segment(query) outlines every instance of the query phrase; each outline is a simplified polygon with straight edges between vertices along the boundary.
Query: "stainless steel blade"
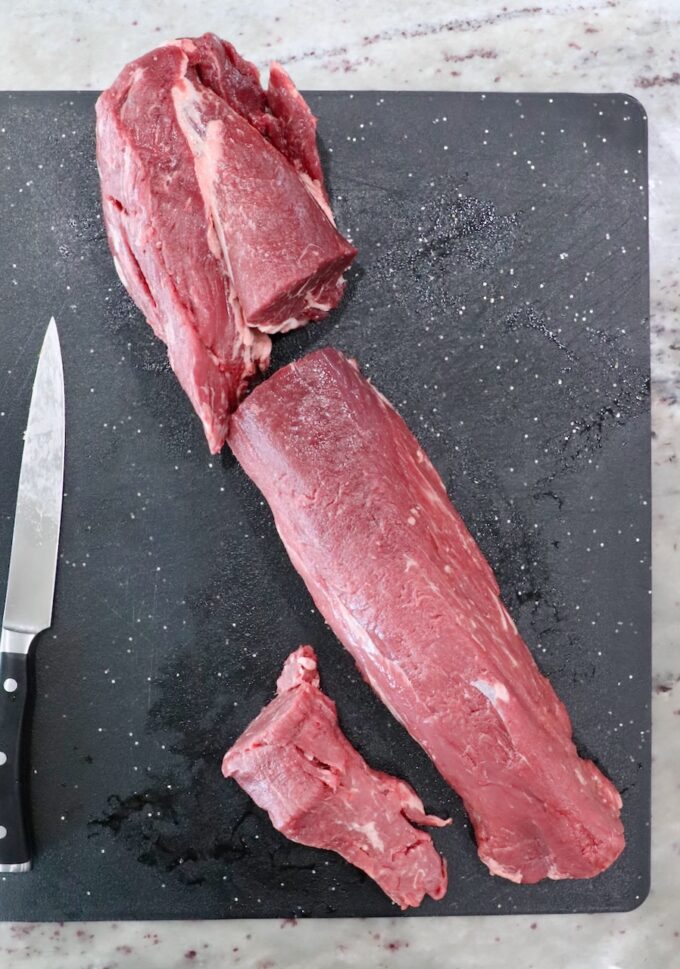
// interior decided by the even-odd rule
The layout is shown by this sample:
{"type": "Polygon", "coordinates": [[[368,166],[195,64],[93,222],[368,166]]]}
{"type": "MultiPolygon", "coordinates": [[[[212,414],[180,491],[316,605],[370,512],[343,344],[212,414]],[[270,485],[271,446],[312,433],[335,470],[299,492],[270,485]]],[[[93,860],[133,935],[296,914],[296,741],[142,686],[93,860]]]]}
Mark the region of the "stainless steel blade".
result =
{"type": "Polygon", "coordinates": [[[53,317],[46,332],[37,367],[25,437],[18,492],[3,625],[6,630],[35,634],[49,627],[51,622],[62,504],[65,424],[63,367],[56,323],[53,317]]]}

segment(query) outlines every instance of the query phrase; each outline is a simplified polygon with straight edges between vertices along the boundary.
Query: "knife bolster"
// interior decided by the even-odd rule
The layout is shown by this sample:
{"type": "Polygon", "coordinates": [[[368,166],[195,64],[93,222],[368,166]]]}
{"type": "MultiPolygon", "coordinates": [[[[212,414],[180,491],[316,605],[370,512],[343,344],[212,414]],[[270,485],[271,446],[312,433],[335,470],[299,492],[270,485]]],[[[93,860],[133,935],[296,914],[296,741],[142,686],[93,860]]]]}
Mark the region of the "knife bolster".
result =
{"type": "Polygon", "coordinates": [[[26,632],[9,629],[3,627],[0,636],[0,653],[12,653],[27,654],[34,639],[36,634],[31,632],[26,632]]]}

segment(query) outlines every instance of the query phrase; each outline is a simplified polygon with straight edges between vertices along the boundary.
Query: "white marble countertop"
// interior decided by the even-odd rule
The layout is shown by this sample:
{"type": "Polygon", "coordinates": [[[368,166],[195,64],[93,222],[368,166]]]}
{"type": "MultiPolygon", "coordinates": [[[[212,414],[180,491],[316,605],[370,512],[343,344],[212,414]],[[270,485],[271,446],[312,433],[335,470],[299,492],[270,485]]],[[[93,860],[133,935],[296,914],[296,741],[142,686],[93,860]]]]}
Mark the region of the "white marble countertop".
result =
{"type": "Polygon", "coordinates": [[[680,553],[680,406],[679,237],[680,187],[680,5],[674,0],[430,0],[422,2],[363,3],[358,0],[261,0],[255,5],[209,0],[194,5],[183,0],[29,0],[3,7],[0,17],[0,89],[99,88],[107,86],[124,63],[163,40],[212,30],[233,41],[244,55],[264,67],[274,55],[285,64],[300,87],[528,91],[624,91],[641,99],[649,114],[652,265],[654,528],[654,736],[652,892],[639,910],[617,915],[308,921],[293,925],[276,921],[29,924],[0,924],[0,966],[29,965],[34,969],[171,969],[186,966],[278,969],[346,966],[447,969],[496,969],[513,960],[526,969],[636,969],[680,966],[680,810],[680,656],[676,647],[680,553]]]}

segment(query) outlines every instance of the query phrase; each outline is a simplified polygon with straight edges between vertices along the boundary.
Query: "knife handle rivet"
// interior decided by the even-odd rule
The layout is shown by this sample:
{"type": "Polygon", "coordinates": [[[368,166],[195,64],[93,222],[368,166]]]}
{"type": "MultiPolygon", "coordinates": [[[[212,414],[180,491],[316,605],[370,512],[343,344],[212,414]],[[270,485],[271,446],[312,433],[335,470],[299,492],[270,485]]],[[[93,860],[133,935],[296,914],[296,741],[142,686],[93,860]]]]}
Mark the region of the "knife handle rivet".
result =
{"type": "Polygon", "coordinates": [[[4,826],[0,825],[0,840],[5,838],[7,834],[7,830],[4,826]]]}
{"type": "Polygon", "coordinates": [[[11,693],[15,692],[18,688],[18,684],[15,679],[10,677],[5,680],[3,684],[3,687],[6,692],[11,693]]]}
{"type": "Polygon", "coordinates": [[[0,766],[4,765],[7,761],[7,756],[5,752],[1,751],[0,752],[0,766]]]}

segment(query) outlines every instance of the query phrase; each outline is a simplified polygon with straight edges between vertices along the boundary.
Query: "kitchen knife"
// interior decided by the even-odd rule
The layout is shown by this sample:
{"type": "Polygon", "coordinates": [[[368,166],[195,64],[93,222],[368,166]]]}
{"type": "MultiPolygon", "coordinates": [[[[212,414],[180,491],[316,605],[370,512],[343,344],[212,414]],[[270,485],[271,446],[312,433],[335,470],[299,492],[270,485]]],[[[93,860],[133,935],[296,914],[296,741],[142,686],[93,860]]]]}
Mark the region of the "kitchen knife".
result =
{"type": "Polygon", "coordinates": [[[0,872],[25,872],[31,868],[31,853],[25,772],[27,752],[25,711],[29,688],[29,649],[36,635],[51,626],[63,489],[64,443],[65,430],[63,370],[57,327],[53,317],[46,332],[36,371],[24,443],[17,499],[4,615],[0,640],[0,872]]]}

